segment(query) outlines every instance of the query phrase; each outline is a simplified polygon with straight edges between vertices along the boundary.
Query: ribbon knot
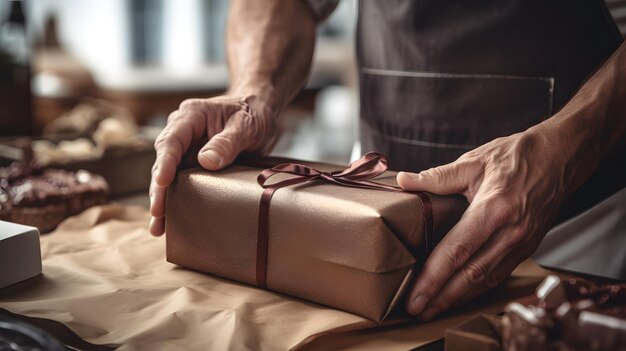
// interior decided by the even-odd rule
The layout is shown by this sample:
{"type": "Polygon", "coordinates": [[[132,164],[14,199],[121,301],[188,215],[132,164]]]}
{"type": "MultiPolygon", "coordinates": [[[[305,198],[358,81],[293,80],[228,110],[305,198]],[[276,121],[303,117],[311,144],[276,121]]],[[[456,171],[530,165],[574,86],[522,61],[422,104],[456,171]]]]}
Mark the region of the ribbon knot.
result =
{"type": "MultiPolygon", "coordinates": [[[[400,187],[371,181],[382,174],[388,169],[388,160],[384,155],[371,151],[358,160],[350,164],[346,169],[329,172],[320,171],[312,167],[295,163],[284,163],[262,171],[257,178],[257,182],[264,188],[260,201],[259,212],[257,247],[256,274],[257,286],[267,289],[267,264],[269,229],[269,216],[270,200],[277,189],[288,186],[319,180],[323,180],[337,185],[379,190],[399,192],[403,191],[400,187]],[[269,179],[278,174],[289,174],[295,176],[269,184],[269,179]]],[[[429,198],[421,193],[413,193],[418,196],[423,206],[426,241],[426,251],[429,252],[430,241],[428,237],[432,227],[431,207],[429,198]]]]}

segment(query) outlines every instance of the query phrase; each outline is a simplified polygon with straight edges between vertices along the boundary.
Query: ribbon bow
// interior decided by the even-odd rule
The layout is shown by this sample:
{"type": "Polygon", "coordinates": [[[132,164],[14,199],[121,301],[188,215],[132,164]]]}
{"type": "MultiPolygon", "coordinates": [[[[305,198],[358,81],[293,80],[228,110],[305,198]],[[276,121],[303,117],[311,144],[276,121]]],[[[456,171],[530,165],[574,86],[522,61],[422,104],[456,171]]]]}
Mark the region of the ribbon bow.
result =
{"type": "MultiPolygon", "coordinates": [[[[257,182],[264,188],[260,201],[259,212],[256,267],[256,274],[257,286],[267,289],[267,264],[269,229],[269,218],[270,200],[277,189],[288,186],[319,180],[323,180],[338,185],[387,191],[404,192],[400,187],[376,182],[371,180],[386,172],[388,165],[388,160],[384,155],[374,152],[370,152],[351,164],[344,170],[329,172],[320,171],[305,165],[294,163],[284,163],[262,171],[257,178],[257,182]],[[294,177],[274,183],[267,183],[271,177],[280,173],[294,175],[294,177]]],[[[432,230],[432,212],[430,200],[427,196],[421,193],[412,193],[418,196],[423,205],[426,242],[426,251],[429,252],[429,234],[432,230]]]]}
{"type": "Polygon", "coordinates": [[[257,178],[258,183],[265,189],[275,190],[282,187],[311,181],[319,179],[325,180],[339,185],[375,189],[382,189],[392,191],[401,191],[400,187],[369,181],[382,174],[387,170],[388,164],[387,158],[383,155],[375,152],[371,152],[366,154],[360,159],[352,163],[349,167],[342,171],[324,172],[315,169],[301,164],[291,163],[284,163],[263,171],[257,178]],[[273,176],[280,173],[283,173],[295,175],[296,177],[271,184],[267,184],[268,180],[273,176]]]}

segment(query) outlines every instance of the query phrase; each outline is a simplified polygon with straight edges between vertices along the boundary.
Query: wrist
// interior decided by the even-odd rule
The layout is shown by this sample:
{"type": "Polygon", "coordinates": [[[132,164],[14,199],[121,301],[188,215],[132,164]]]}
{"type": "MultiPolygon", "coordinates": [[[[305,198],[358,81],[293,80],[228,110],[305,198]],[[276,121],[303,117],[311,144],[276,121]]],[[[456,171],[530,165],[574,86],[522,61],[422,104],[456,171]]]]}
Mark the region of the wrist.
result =
{"type": "Polygon", "coordinates": [[[563,110],[551,118],[529,129],[525,132],[541,140],[541,153],[545,155],[546,163],[559,170],[556,174],[560,174],[563,191],[565,195],[569,195],[585,182],[593,173],[603,159],[604,150],[598,145],[602,143],[598,128],[590,123],[589,117],[602,112],[598,109],[591,106],[574,110],[563,110]]]}
{"type": "Polygon", "coordinates": [[[277,95],[276,90],[271,84],[263,82],[253,81],[249,82],[232,85],[227,91],[226,94],[233,96],[237,96],[245,99],[249,102],[254,101],[254,104],[259,104],[263,105],[263,109],[269,110],[274,118],[277,118],[280,111],[284,106],[280,99],[277,95]]]}
{"type": "Polygon", "coordinates": [[[567,172],[572,174],[572,187],[580,186],[591,176],[608,156],[626,144],[626,124],[622,114],[626,106],[626,89],[622,83],[624,73],[623,64],[626,60],[626,46],[622,45],[588,80],[571,100],[555,115],[531,129],[547,136],[554,144],[554,149],[563,154],[564,158],[568,160],[567,172]]]}

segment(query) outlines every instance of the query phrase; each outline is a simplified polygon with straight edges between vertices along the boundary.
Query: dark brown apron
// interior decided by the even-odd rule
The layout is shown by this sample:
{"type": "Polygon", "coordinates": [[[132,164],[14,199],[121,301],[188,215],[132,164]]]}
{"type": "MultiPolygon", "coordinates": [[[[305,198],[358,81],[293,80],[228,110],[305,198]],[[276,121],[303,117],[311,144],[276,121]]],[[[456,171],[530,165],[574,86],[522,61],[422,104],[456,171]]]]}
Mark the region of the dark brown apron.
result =
{"type": "MultiPolygon", "coordinates": [[[[451,162],[467,151],[498,137],[520,132],[550,117],[567,103],[585,80],[623,41],[602,0],[477,0],[473,1],[361,0],[359,6],[357,49],[359,63],[361,119],[360,135],[363,152],[375,151],[388,155],[391,169],[418,171],[451,162]]],[[[590,190],[595,195],[615,192],[615,185],[609,190],[590,190]]],[[[621,170],[626,180],[626,159],[621,156],[621,170]]]]}

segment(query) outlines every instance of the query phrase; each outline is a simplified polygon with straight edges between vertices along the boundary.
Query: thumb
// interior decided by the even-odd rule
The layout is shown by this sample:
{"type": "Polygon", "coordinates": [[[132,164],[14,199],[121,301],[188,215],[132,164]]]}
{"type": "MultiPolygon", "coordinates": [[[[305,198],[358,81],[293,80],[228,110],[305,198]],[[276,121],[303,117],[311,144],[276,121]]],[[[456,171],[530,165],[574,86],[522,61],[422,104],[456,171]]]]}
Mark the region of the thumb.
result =
{"type": "Polygon", "coordinates": [[[463,193],[468,187],[471,169],[465,167],[455,162],[449,164],[429,169],[419,173],[401,172],[397,175],[397,181],[402,189],[412,191],[425,191],[440,195],[456,194],[463,193]]]}
{"type": "Polygon", "coordinates": [[[238,155],[248,147],[249,141],[246,135],[243,125],[240,120],[245,117],[245,111],[239,111],[229,118],[226,123],[223,130],[219,133],[214,135],[210,139],[199,152],[197,157],[198,161],[202,167],[208,170],[219,170],[231,164],[238,155]]]}

